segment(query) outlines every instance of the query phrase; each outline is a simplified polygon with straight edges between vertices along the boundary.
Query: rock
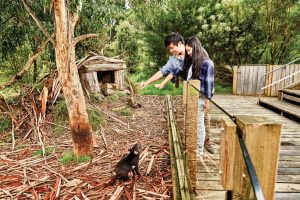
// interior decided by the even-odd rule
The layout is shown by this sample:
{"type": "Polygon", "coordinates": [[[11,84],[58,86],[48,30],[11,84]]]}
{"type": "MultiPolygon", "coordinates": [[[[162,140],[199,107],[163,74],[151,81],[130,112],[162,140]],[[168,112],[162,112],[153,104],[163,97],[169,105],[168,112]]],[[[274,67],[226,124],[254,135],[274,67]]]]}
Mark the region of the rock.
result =
{"type": "Polygon", "coordinates": [[[128,95],[132,94],[131,93],[130,90],[126,89],[123,91],[128,95]]]}
{"type": "Polygon", "coordinates": [[[112,84],[106,83],[101,87],[101,92],[106,96],[107,96],[111,95],[115,93],[113,89],[111,88],[113,88],[112,84]]]}

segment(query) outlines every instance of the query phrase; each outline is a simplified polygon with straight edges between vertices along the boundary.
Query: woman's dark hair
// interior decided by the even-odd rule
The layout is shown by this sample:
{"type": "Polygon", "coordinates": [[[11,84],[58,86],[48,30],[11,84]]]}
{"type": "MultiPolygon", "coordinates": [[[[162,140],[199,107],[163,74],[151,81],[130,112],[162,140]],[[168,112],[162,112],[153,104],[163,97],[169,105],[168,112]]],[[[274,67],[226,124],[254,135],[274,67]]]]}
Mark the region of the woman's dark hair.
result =
{"type": "Polygon", "coordinates": [[[183,43],[181,44],[184,44],[184,40],[182,36],[178,33],[177,32],[173,32],[169,34],[165,39],[165,47],[167,47],[172,43],[177,46],[178,46],[178,43],[181,42],[183,43]]]}
{"type": "Polygon", "coordinates": [[[189,56],[186,51],[184,62],[183,76],[185,80],[186,79],[188,74],[188,71],[191,65],[192,65],[192,79],[199,79],[200,74],[201,70],[201,66],[204,60],[205,59],[209,57],[207,53],[202,46],[200,41],[196,36],[192,36],[186,41],[186,45],[192,47],[192,57],[189,56]]]}

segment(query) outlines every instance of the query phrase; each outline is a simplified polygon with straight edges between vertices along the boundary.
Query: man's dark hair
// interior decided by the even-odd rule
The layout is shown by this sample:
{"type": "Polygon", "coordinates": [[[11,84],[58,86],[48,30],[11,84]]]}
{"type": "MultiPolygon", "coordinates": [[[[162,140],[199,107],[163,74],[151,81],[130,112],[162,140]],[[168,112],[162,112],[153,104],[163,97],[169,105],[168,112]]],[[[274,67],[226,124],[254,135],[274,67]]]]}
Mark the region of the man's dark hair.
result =
{"type": "Polygon", "coordinates": [[[178,33],[177,32],[173,32],[169,34],[165,39],[165,47],[167,47],[172,43],[177,46],[178,46],[178,43],[181,42],[183,43],[181,44],[184,44],[184,40],[182,36],[178,33]]]}

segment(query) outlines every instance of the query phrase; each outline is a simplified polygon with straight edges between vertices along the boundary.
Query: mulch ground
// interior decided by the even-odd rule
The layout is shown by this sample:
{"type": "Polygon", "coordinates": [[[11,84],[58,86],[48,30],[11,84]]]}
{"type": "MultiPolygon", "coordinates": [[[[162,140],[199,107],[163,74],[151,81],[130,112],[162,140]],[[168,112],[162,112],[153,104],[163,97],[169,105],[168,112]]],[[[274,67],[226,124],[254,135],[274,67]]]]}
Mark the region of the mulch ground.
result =
{"type": "MultiPolygon", "coordinates": [[[[39,131],[29,130],[33,127],[26,129],[26,124],[34,124],[29,114],[18,114],[14,112],[23,125],[12,132],[0,133],[0,199],[172,199],[172,189],[167,120],[166,118],[165,97],[153,96],[137,96],[136,101],[142,105],[140,108],[132,109],[130,115],[124,117],[119,110],[127,106],[126,97],[121,97],[116,101],[103,101],[99,104],[89,105],[102,111],[104,120],[95,135],[96,143],[94,150],[94,156],[91,162],[63,165],[59,160],[65,152],[73,150],[70,131],[67,126],[60,135],[51,133],[53,126],[51,112],[47,113],[46,120],[39,124],[35,124],[34,128],[38,127],[39,131]],[[116,164],[120,159],[128,154],[128,149],[138,141],[142,144],[139,169],[142,175],[140,178],[131,176],[127,182],[119,181],[103,189],[103,183],[109,182],[116,164]],[[43,145],[54,150],[45,156],[34,155],[43,145]],[[13,133],[14,139],[8,142],[7,140],[13,133]]],[[[26,109],[30,111],[30,106],[26,109]]]]}

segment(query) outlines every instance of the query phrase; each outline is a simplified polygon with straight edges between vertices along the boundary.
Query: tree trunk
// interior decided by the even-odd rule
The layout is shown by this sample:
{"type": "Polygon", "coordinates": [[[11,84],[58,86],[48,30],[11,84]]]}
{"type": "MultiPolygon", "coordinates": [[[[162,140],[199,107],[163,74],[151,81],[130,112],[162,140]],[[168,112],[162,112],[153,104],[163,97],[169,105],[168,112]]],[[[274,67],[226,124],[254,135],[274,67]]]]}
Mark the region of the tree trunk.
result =
{"type": "Polygon", "coordinates": [[[54,3],[55,20],[56,40],[55,52],[56,56],[56,63],[61,84],[64,95],[68,109],[69,118],[70,122],[72,137],[74,146],[74,152],[77,156],[84,155],[88,155],[92,156],[93,151],[92,140],[91,128],[89,122],[86,107],[84,95],[80,82],[79,76],[75,61],[76,61],[75,51],[74,32],[75,26],[78,19],[78,13],[71,13],[67,8],[65,0],[55,0],[54,3]]]}

